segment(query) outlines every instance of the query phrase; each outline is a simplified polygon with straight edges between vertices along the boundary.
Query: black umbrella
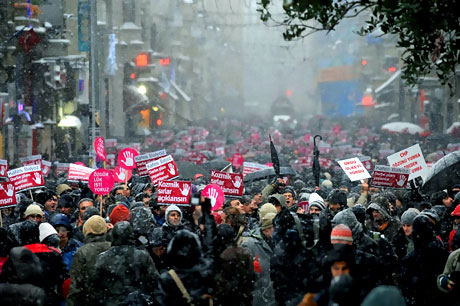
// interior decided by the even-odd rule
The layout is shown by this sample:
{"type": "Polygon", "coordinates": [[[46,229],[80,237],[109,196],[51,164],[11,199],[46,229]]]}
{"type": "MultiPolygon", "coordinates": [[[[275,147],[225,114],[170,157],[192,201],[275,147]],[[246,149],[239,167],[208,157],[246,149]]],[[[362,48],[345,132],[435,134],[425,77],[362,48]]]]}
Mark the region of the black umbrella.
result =
{"type": "Polygon", "coordinates": [[[454,185],[460,183],[460,152],[456,151],[445,156],[435,163],[430,170],[429,174],[424,183],[422,189],[425,193],[429,193],[451,188],[454,185]]]}
{"type": "Polygon", "coordinates": [[[271,135],[269,135],[270,143],[271,158],[273,166],[274,171],[277,177],[281,176],[280,175],[280,163],[279,159],[278,154],[272,140],[271,135]]]}
{"type": "Polygon", "coordinates": [[[199,173],[204,175],[207,178],[209,178],[209,171],[206,171],[206,169],[200,165],[197,165],[191,162],[179,161],[177,161],[176,164],[179,171],[179,175],[181,179],[192,180],[195,175],[199,173]]]}
{"type": "Polygon", "coordinates": [[[316,140],[317,137],[321,139],[319,140],[322,140],[322,136],[318,135],[315,135],[314,138],[314,156],[312,169],[315,180],[316,187],[317,186],[319,186],[320,176],[320,172],[319,155],[320,153],[317,147],[316,140]]]}
{"type": "Polygon", "coordinates": [[[276,175],[274,168],[270,168],[250,173],[247,174],[244,178],[244,182],[250,181],[254,181],[264,179],[266,178],[275,176],[280,177],[292,175],[296,175],[296,172],[290,167],[280,167],[280,173],[276,175]]]}

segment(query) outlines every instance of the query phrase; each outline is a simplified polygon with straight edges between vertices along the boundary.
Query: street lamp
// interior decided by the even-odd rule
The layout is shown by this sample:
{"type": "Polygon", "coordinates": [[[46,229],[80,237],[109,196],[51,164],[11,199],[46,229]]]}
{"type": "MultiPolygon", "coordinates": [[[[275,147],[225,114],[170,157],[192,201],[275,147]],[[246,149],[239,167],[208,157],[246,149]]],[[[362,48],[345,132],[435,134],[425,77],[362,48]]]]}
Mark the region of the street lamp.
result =
{"type": "Polygon", "coordinates": [[[139,85],[137,89],[139,93],[145,95],[147,93],[147,89],[145,85],[139,85]]]}

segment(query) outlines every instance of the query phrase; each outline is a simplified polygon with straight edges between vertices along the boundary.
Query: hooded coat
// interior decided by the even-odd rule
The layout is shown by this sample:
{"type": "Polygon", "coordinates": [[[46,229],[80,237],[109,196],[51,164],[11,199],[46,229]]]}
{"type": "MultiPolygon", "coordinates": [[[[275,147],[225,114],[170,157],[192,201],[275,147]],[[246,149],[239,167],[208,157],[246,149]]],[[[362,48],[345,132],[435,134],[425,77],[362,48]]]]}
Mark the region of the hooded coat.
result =
{"type": "Polygon", "coordinates": [[[394,238],[398,232],[401,227],[401,225],[399,221],[391,216],[390,213],[389,203],[387,199],[383,197],[377,197],[374,202],[371,203],[367,208],[366,213],[370,215],[370,221],[372,221],[368,223],[368,229],[372,231],[377,231],[373,224],[372,210],[375,210],[381,214],[388,222],[387,227],[382,231],[378,231],[383,235],[384,235],[387,240],[391,242],[394,238]]]}
{"type": "MultiPolygon", "coordinates": [[[[167,250],[167,254],[173,266],[173,269],[177,274],[191,298],[191,302],[195,305],[209,305],[209,300],[206,295],[214,295],[213,284],[214,272],[212,268],[212,261],[205,259],[202,255],[201,243],[197,235],[187,230],[179,230],[169,244],[167,250]]],[[[190,305],[184,297],[174,280],[168,272],[163,272],[160,277],[158,290],[155,295],[157,302],[161,305],[190,305]]]]}
{"type": "Polygon", "coordinates": [[[437,287],[436,280],[437,276],[442,273],[448,254],[441,243],[436,237],[434,231],[433,224],[426,216],[420,215],[414,219],[412,236],[414,243],[414,251],[402,259],[402,263],[400,287],[408,305],[445,305],[445,297],[437,287]]]}
{"type": "Polygon", "coordinates": [[[37,286],[37,280],[44,276],[40,261],[36,255],[26,248],[20,247],[12,248],[9,258],[10,263],[7,267],[8,279],[8,283],[0,283],[0,305],[44,305],[45,301],[45,293],[43,289],[37,286]]]}
{"type": "Polygon", "coordinates": [[[249,237],[242,243],[242,247],[248,249],[252,257],[252,261],[254,262],[255,281],[254,285],[252,305],[256,306],[261,305],[276,305],[273,284],[270,275],[270,262],[273,255],[273,249],[264,236],[261,229],[259,228],[249,237]],[[258,263],[259,267],[256,267],[256,263],[258,263]]]}
{"type": "Polygon", "coordinates": [[[131,292],[148,295],[152,294],[157,285],[159,275],[155,266],[150,256],[147,251],[137,249],[134,244],[134,236],[133,229],[130,223],[126,221],[121,221],[116,224],[112,231],[112,244],[111,248],[97,256],[94,271],[94,275],[92,284],[93,288],[92,304],[97,305],[117,305],[125,301],[125,300],[131,292]]]}
{"type": "Polygon", "coordinates": [[[72,266],[70,270],[71,283],[67,300],[67,306],[78,305],[89,305],[90,301],[88,297],[88,294],[91,290],[90,284],[92,279],[97,256],[110,248],[110,242],[106,241],[106,235],[94,235],[90,234],[84,240],[85,244],[80,248],[77,251],[74,256],[72,266]]]}
{"type": "Polygon", "coordinates": [[[182,223],[183,216],[182,212],[177,205],[171,205],[166,209],[165,216],[165,223],[160,227],[154,228],[153,231],[155,232],[154,236],[161,236],[162,241],[162,245],[163,245],[167,246],[169,243],[174,237],[177,232],[183,229],[185,229],[185,227],[182,223]],[[172,211],[176,211],[179,212],[180,216],[180,224],[176,226],[170,224],[168,216],[172,211]]]}

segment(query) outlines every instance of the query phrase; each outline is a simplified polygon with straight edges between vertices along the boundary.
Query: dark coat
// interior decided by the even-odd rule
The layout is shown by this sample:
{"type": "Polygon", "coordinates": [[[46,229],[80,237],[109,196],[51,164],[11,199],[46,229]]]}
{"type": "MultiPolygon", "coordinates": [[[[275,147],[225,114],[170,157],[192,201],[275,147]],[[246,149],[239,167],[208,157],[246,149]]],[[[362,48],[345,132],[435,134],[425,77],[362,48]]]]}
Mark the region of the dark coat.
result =
{"type": "Polygon", "coordinates": [[[72,267],[70,271],[71,283],[67,300],[67,306],[78,305],[88,305],[90,302],[87,293],[91,290],[90,285],[93,274],[97,256],[101,253],[109,249],[111,244],[106,241],[106,235],[94,236],[96,235],[89,235],[85,240],[85,245],[78,249],[74,256],[72,267]]]}
{"type": "Polygon", "coordinates": [[[94,289],[92,299],[92,304],[97,305],[117,305],[124,302],[130,293],[135,292],[142,294],[151,295],[154,289],[157,285],[159,275],[155,266],[150,256],[146,251],[137,249],[134,244],[134,235],[132,227],[127,221],[117,222],[112,231],[112,245],[110,249],[98,255],[96,260],[92,285],[94,289]]]}
{"type": "Polygon", "coordinates": [[[302,299],[306,292],[318,292],[321,285],[321,278],[322,274],[321,263],[322,256],[309,247],[313,246],[313,224],[311,215],[298,215],[306,241],[306,247],[303,246],[299,238],[299,232],[295,224],[294,219],[288,209],[284,209],[275,217],[274,226],[275,230],[274,237],[276,244],[271,262],[271,278],[275,292],[275,299],[279,305],[297,305],[302,299]]]}
{"type": "MultiPolygon", "coordinates": [[[[214,295],[214,272],[212,260],[206,259],[202,256],[201,242],[196,234],[186,230],[180,230],[175,236],[168,247],[167,254],[173,266],[173,269],[177,274],[189,294],[194,305],[209,305],[209,300],[205,295],[214,295]]],[[[155,295],[157,302],[161,305],[190,305],[183,296],[176,283],[168,272],[163,272],[160,277],[159,282],[159,287],[155,295]]]]}
{"type": "Polygon", "coordinates": [[[414,251],[402,259],[402,265],[400,287],[408,305],[445,305],[444,299],[446,298],[438,288],[436,280],[438,275],[442,273],[447,259],[448,255],[442,244],[435,236],[433,225],[426,217],[420,216],[415,218],[413,225],[413,230],[412,234],[414,242],[414,251]]]}
{"type": "Polygon", "coordinates": [[[61,255],[58,250],[40,243],[37,243],[11,249],[10,257],[4,264],[0,278],[0,282],[4,283],[21,284],[30,284],[43,289],[46,295],[45,305],[58,305],[63,301],[62,290],[62,285],[64,280],[67,276],[66,270],[61,255]],[[40,267],[38,270],[34,270],[35,266],[40,267]],[[15,262],[15,258],[21,260],[15,262]]]}

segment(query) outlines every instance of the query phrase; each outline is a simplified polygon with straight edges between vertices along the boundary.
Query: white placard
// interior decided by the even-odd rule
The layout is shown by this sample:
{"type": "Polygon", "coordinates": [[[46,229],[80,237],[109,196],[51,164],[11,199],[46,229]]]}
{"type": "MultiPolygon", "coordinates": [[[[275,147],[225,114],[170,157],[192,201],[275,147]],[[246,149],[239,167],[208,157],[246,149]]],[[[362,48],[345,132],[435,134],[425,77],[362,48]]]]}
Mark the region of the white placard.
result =
{"type": "Polygon", "coordinates": [[[360,160],[356,157],[348,159],[339,161],[338,162],[339,164],[342,169],[346,174],[349,177],[350,181],[354,181],[366,179],[371,177],[370,175],[360,160]]]}
{"type": "Polygon", "coordinates": [[[395,153],[387,157],[388,162],[391,167],[403,168],[410,169],[411,173],[410,172],[409,181],[420,176],[425,179],[428,174],[429,170],[420,147],[418,144],[412,146],[401,151],[395,153]]]}

